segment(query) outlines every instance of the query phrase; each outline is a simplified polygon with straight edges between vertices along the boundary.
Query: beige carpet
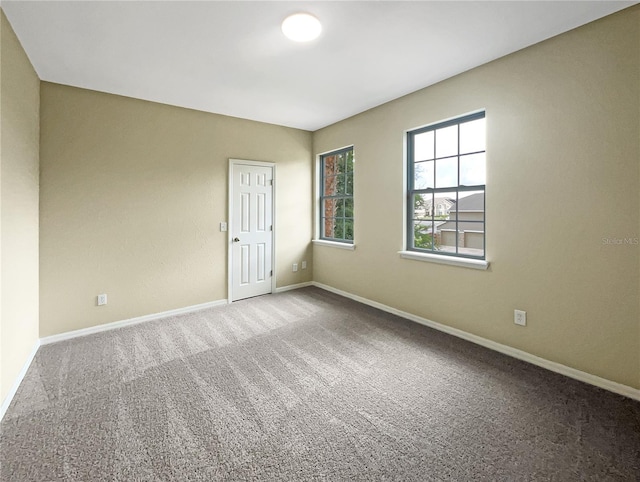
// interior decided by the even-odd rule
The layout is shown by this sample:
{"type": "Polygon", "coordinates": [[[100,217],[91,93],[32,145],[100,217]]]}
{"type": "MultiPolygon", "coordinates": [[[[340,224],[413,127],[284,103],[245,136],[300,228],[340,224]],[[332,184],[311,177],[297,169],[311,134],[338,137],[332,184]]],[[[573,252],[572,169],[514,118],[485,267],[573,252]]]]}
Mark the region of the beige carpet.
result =
{"type": "Polygon", "coordinates": [[[87,481],[342,480],[559,480],[640,480],[640,403],[583,384],[313,287],[251,299],[225,306],[41,347],[1,426],[1,477],[3,481],[87,481]]]}

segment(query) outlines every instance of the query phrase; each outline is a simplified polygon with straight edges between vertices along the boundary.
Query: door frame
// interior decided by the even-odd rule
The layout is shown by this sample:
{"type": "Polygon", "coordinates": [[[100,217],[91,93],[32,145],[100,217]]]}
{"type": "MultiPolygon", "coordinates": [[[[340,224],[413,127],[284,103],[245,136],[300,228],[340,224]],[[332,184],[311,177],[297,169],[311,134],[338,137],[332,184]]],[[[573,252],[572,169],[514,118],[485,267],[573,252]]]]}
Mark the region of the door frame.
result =
{"type": "Polygon", "coordinates": [[[233,168],[237,165],[246,165],[271,168],[273,177],[272,188],[272,227],[272,265],[271,294],[276,292],[276,188],[276,164],[272,162],[248,160],[232,158],[229,158],[228,173],[228,196],[227,200],[228,206],[227,231],[228,232],[227,241],[227,274],[227,300],[228,304],[232,303],[233,295],[233,258],[232,254],[233,232],[233,196],[234,192],[233,181],[233,168]]]}

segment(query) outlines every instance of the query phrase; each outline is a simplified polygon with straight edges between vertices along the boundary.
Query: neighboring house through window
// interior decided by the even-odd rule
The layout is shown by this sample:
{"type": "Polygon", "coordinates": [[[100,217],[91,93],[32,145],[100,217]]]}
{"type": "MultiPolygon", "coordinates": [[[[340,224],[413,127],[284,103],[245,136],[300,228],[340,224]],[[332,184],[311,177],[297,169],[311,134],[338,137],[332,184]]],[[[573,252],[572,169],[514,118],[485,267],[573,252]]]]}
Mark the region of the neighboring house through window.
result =
{"type": "Polygon", "coordinates": [[[354,173],[354,157],[353,146],[326,154],[320,155],[320,238],[326,240],[352,244],[354,237],[353,185],[354,173]]]}
{"type": "Polygon", "coordinates": [[[407,250],[470,258],[485,259],[485,113],[481,112],[410,131],[407,136],[408,167],[407,230],[407,250]]]}

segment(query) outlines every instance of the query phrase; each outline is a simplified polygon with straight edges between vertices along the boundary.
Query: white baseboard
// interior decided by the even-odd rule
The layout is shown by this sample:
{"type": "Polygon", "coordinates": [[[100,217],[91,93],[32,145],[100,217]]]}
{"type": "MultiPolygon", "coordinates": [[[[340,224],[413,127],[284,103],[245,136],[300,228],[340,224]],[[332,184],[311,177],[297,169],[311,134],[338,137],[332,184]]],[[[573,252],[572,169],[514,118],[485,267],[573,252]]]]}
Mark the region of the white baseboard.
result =
{"type": "Polygon", "coordinates": [[[433,321],[350,293],[318,282],[312,282],[312,285],[381,310],[463,339],[501,353],[566,376],[627,397],[640,401],[640,390],[606,379],[536,356],[524,351],[445,325],[433,321]]]}
{"type": "Polygon", "coordinates": [[[30,353],[21,370],[15,380],[9,392],[0,407],[0,421],[2,420],[14,397],[28,370],[40,346],[40,342],[38,339],[34,344],[30,353]]]}
{"type": "Polygon", "coordinates": [[[40,344],[44,345],[48,344],[101,332],[120,328],[150,321],[193,312],[217,306],[225,305],[229,302],[224,299],[166,311],[114,322],[104,324],[77,330],[49,336],[40,339],[40,344]]]}
{"type": "Polygon", "coordinates": [[[285,286],[276,288],[275,293],[279,293],[297,289],[306,287],[314,285],[313,284],[313,282],[309,281],[308,282],[304,282],[285,286]]]}

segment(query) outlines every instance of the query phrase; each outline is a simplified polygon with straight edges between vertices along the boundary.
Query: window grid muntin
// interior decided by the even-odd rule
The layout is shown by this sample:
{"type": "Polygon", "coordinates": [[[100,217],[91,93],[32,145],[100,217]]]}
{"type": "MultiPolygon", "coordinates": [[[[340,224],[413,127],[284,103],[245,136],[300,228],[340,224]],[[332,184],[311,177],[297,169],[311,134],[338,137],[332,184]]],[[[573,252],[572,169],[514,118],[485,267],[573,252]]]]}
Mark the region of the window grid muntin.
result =
{"type": "Polygon", "coordinates": [[[319,238],[325,240],[353,244],[354,240],[353,191],[354,165],[353,148],[352,146],[324,154],[320,156],[320,185],[319,214],[318,218],[319,222],[319,238]],[[345,165],[342,173],[326,176],[326,159],[334,157],[343,156],[342,163],[345,165]],[[325,201],[333,199],[338,200],[343,200],[343,216],[325,216],[325,201]],[[344,187],[344,193],[326,194],[326,187],[325,180],[329,177],[342,178],[344,187]],[[341,222],[342,228],[342,237],[326,236],[326,222],[333,219],[332,226],[334,230],[336,226],[336,221],[341,222]],[[347,212],[347,200],[352,200],[351,207],[351,216],[346,216],[347,212]],[[351,152],[352,163],[347,162],[347,154],[351,152]],[[349,224],[351,228],[351,238],[348,237],[347,230],[349,224]],[[351,192],[349,192],[349,178],[351,181],[351,192]]]}
{"type": "MultiPolygon", "coordinates": [[[[484,111],[413,130],[407,133],[407,162],[408,166],[407,193],[407,250],[431,253],[446,256],[461,257],[475,259],[486,259],[486,184],[466,186],[460,184],[460,125],[469,122],[485,118],[484,111]],[[423,221],[415,218],[415,195],[422,194],[432,194],[431,232],[433,237],[435,229],[435,211],[434,207],[435,195],[439,192],[452,192],[456,192],[455,247],[455,253],[448,253],[434,249],[435,240],[431,241],[432,249],[415,247],[415,221],[423,221]],[[478,256],[460,253],[459,246],[459,219],[458,210],[459,192],[481,191],[483,195],[483,203],[482,220],[477,222],[483,226],[482,255],[478,256]],[[437,138],[435,130],[457,125],[457,155],[436,157],[437,147],[437,138]],[[435,187],[437,176],[437,160],[457,158],[457,177],[458,185],[439,188],[435,187]],[[415,163],[434,161],[433,174],[433,188],[415,189],[415,163]],[[415,146],[415,136],[430,131],[434,131],[433,142],[433,158],[414,160],[415,146]]],[[[486,145],[484,151],[464,152],[463,156],[474,154],[486,153],[486,145]]]]}

